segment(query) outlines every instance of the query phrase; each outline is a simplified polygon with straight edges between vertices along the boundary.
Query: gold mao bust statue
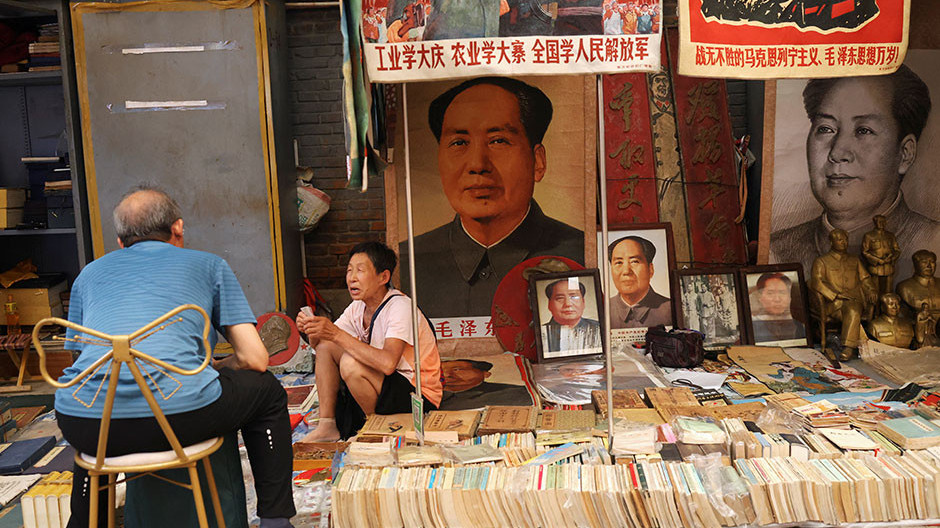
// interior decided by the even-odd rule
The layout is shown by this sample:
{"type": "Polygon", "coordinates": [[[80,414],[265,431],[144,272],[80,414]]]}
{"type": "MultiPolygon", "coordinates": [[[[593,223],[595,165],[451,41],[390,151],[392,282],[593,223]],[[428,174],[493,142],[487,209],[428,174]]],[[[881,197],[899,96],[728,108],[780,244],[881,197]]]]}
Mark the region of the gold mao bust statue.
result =
{"type": "Polygon", "coordinates": [[[914,325],[909,319],[900,314],[901,302],[900,297],[893,293],[887,293],[880,296],[881,308],[881,314],[873,319],[867,327],[868,332],[871,337],[884,344],[902,348],[908,348],[914,338],[914,325]]]}
{"type": "Polygon", "coordinates": [[[885,229],[886,223],[886,217],[882,215],[873,216],[874,229],[864,234],[862,241],[862,248],[861,255],[874,282],[879,296],[890,292],[893,285],[893,277],[895,273],[895,265],[901,253],[895,235],[885,229]]]}
{"type": "Polygon", "coordinates": [[[915,252],[912,256],[914,268],[914,275],[898,284],[896,290],[911,314],[916,314],[920,312],[924,303],[928,304],[928,310],[934,318],[940,317],[940,283],[935,276],[937,257],[934,252],[922,249],[915,252]]]}
{"type": "Polygon", "coordinates": [[[816,258],[813,263],[809,287],[817,295],[816,300],[820,305],[820,312],[841,322],[840,341],[843,347],[839,356],[839,360],[849,360],[854,356],[860,343],[861,320],[870,318],[872,304],[876,298],[876,292],[869,274],[857,256],[848,253],[848,233],[841,229],[834,229],[829,233],[830,251],[816,258]]]}

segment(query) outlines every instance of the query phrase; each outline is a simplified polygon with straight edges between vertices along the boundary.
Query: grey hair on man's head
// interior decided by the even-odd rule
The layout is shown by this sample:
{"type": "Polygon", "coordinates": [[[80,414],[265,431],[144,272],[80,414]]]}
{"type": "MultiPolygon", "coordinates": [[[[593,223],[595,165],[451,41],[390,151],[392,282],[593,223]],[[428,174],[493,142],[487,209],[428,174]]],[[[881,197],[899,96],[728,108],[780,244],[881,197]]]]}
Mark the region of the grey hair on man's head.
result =
{"type": "Polygon", "coordinates": [[[112,213],[117,236],[126,247],[143,240],[152,240],[167,241],[172,237],[171,226],[182,217],[180,208],[176,201],[160,189],[152,186],[142,185],[125,194],[112,213]]]}

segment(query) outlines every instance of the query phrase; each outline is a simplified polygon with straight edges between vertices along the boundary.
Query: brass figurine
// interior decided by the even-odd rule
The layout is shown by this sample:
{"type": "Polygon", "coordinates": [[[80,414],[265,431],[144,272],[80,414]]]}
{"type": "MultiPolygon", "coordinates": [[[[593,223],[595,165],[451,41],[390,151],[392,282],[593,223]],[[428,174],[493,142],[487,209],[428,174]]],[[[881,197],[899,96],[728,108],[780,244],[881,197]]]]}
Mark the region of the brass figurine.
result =
{"type": "Polygon", "coordinates": [[[820,313],[823,318],[830,316],[842,322],[840,337],[843,348],[839,355],[840,360],[849,360],[854,356],[860,343],[861,320],[870,318],[872,304],[877,297],[869,274],[858,257],[847,253],[848,235],[846,231],[841,229],[834,229],[829,233],[830,251],[814,260],[809,288],[820,296],[820,313]]]}
{"type": "Polygon", "coordinates": [[[901,253],[894,233],[885,230],[886,222],[886,217],[882,215],[873,216],[874,229],[864,234],[862,241],[862,249],[861,256],[867,264],[867,269],[876,285],[878,296],[891,292],[895,270],[895,265],[901,253]]]}
{"type": "Polygon", "coordinates": [[[927,303],[929,311],[934,318],[940,317],[940,283],[935,276],[937,257],[934,252],[922,249],[915,252],[912,257],[914,268],[914,276],[898,283],[896,290],[908,308],[910,314],[916,314],[921,311],[923,303],[927,303]]]}
{"type": "Polygon", "coordinates": [[[867,331],[871,337],[884,344],[902,348],[908,348],[914,338],[914,327],[911,321],[900,314],[901,300],[897,294],[887,293],[880,296],[881,314],[873,319],[867,327],[867,331]]]}
{"type": "Polygon", "coordinates": [[[936,346],[940,345],[940,341],[936,334],[936,327],[937,317],[933,315],[929,309],[928,303],[924,302],[916,317],[914,341],[914,349],[926,346],[936,346]]]}

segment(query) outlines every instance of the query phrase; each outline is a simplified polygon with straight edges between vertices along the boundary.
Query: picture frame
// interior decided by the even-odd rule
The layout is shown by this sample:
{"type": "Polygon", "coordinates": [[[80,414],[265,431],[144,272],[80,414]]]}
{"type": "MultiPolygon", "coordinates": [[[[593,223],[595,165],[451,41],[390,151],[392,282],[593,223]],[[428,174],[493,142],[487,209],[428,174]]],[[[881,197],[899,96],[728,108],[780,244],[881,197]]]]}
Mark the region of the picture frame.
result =
{"type": "Polygon", "coordinates": [[[744,319],[750,344],[768,346],[791,347],[807,347],[813,345],[808,306],[807,288],[803,273],[802,266],[796,263],[788,264],[753,266],[740,269],[740,282],[744,304],[744,319]]]}
{"type": "Polygon", "coordinates": [[[593,268],[556,273],[534,274],[529,276],[529,294],[536,336],[537,362],[541,362],[602,354],[605,336],[601,326],[602,309],[599,269],[593,268]]]}
{"type": "MultiPolygon", "coordinates": [[[[552,103],[553,115],[541,144],[544,148],[546,163],[544,175],[533,185],[532,200],[545,216],[558,222],[554,229],[573,228],[581,232],[583,248],[576,255],[540,251],[512,251],[518,260],[501,259],[470,286],[453,287],[434,276],[445,273],[440,267],[441,257],[450,262],[462,254],[455,246],[449,250],[436,243],[431,251],[422,245],[422,238],[454,223],[456,211],[445,191],[441,174],[439,144],[429,125],[429,109],[433,100],[466,79],[413,83],[407,85],[408,128],[397,126],[394,131],[396,148],[404,145],[404,135],[408,133],[410,156],[410,173],[413,201],[413,226],[416,248],[417,300],[432,322],[455,321],[469,317],[490,319],[492,306],[487,305],[484,310],[465,306],[457,299],[468,295],[476,300],[486,296],[480,291],[494,289],[512,266],[528,258],[544,254],[568,257],[586,267],[595,267],[597,211],[596,194],[596,125],[597,121],[596,82],[593,76],[521,76],[512,78],[543,91],[552,103]]],[[[400,262],[392,281],[409,294],[407,228],[404,149],[395,148],[396,161],[386,169],[384,181],[386,243],[399,252],[400,262]]],[[[400,125],[404,109],[400,97],[397,108],[400,125]]]]}
{"type": "MultiPolygon", "coordinates": [[[[912,253],[926,246],[935,245],[940,236],[940,229],[915,226],[935,226],[940,217],[940,208],[931,191],[935,178],[935,168],[940,162],[940,113],[931,110],[924,128],[916,142],[915,157],[901,179],[897,173],[887,177],[900,180],[900,193],[892,204],[873,206],[867,198],[871,196],[887,196],[892,194],[876,186],[887,180],[870,160],[858,167],[866,176],[860,193],[848,194],[855,203],[850,209],[837,202],[832,193],[816,195],[811,184],[810,161],[818,165],[826,153],[808,156],[808,135],[813,128],[804,108],[803,90],[808,82],[804,79],[766,81],[764,92],[764,124],[761,164],[761,196],[757,264],[802,263],[805,276],[810,273],[813,260],[829,251],[828,232],[833,226],[846,228],[849,235],[849,253],[859,254],[863,234],[873,228],[871,217],[880,212],[888,217],[888,230],[896,234],[902,253],[897,262],[894,277],[895,283],[913,274],[912,253]],[[833,225],[825,203],[838,208],[842,216],[851,215],[844,225],[833,225]]],[[[935,66],[940,59],[940,49],[916,40],[912,32],[911,48],[906,54],[904,64],[927,85],[934,109],[940,101],[940,71],[935,66]]],[[[848,83],[871,78],[867,77],[842,78],[848,83]]],[[[878,100],[891,100],[889,93],[882,96],[878,100]]],[[[876,105],[870,109],[873,114],[879,111],[876,105]]]]}
{"type": "Polygon", "coordinates": [[[639,223],[635,224],[615,224],[608,227],[608,242],[618,253],[612,262],[609,249],[604,247],[601,232],[597,233],[598,260],[607,259],[612,274],[605,290],[610,298],[611,322],[610,339],[614,342],[644,342],[647,328],[661,324],[671,329],[675,322],[672,271],[675,267],[675,247],[671,223],[639,223]],[[614,262],[635,257],[645,258],[641,240],[625,246],[624,237],[638,237],[652,245],[653,253],[648,271],[642,261],[630,267],[621,267],[622,271],[615,271],[614,262]],[[632,303],[624,297],[633,297],[632,303]]]}
{"type": "Polygon", "coordinates": [[[674,270],[674,290],[681,301],[675,310],[677,326],[702,332],[704,336],[704,346],[706,350],[719,350],[729,346],[747,343],[747,330],[743,320],[744,306],[740,286],[738,268],[724,267],[674,270]]]}

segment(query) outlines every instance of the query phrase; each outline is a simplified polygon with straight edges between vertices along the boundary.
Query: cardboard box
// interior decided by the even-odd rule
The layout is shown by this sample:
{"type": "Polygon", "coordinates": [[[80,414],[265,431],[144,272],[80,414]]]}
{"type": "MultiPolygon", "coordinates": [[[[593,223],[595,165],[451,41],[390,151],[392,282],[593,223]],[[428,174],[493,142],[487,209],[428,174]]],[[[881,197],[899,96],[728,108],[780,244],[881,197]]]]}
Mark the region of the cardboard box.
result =
{"type": "Polygon", "coordinates": [[[26,189],[0,188],[0,209],[21,208],[24,206],[26,198],[26,189]]]}
{"type": "Polygon", "coordinates": [[[24,212],[24,208],[0,208],[0,229],[7,229],[14,228],[23,221],[24,212]]]}
{"type": "Polygon", "coordinates": [[[60,293],[67,291],[67,282],[63,274],[41,274],[39,278],[21,281],[6,289],[0,289],[0,298],[5,303],[9,295],[12,295],[20,315],[20,325],[34,325],[44,318],[49,317],[62,317],[63,310],[60,293]]]}

